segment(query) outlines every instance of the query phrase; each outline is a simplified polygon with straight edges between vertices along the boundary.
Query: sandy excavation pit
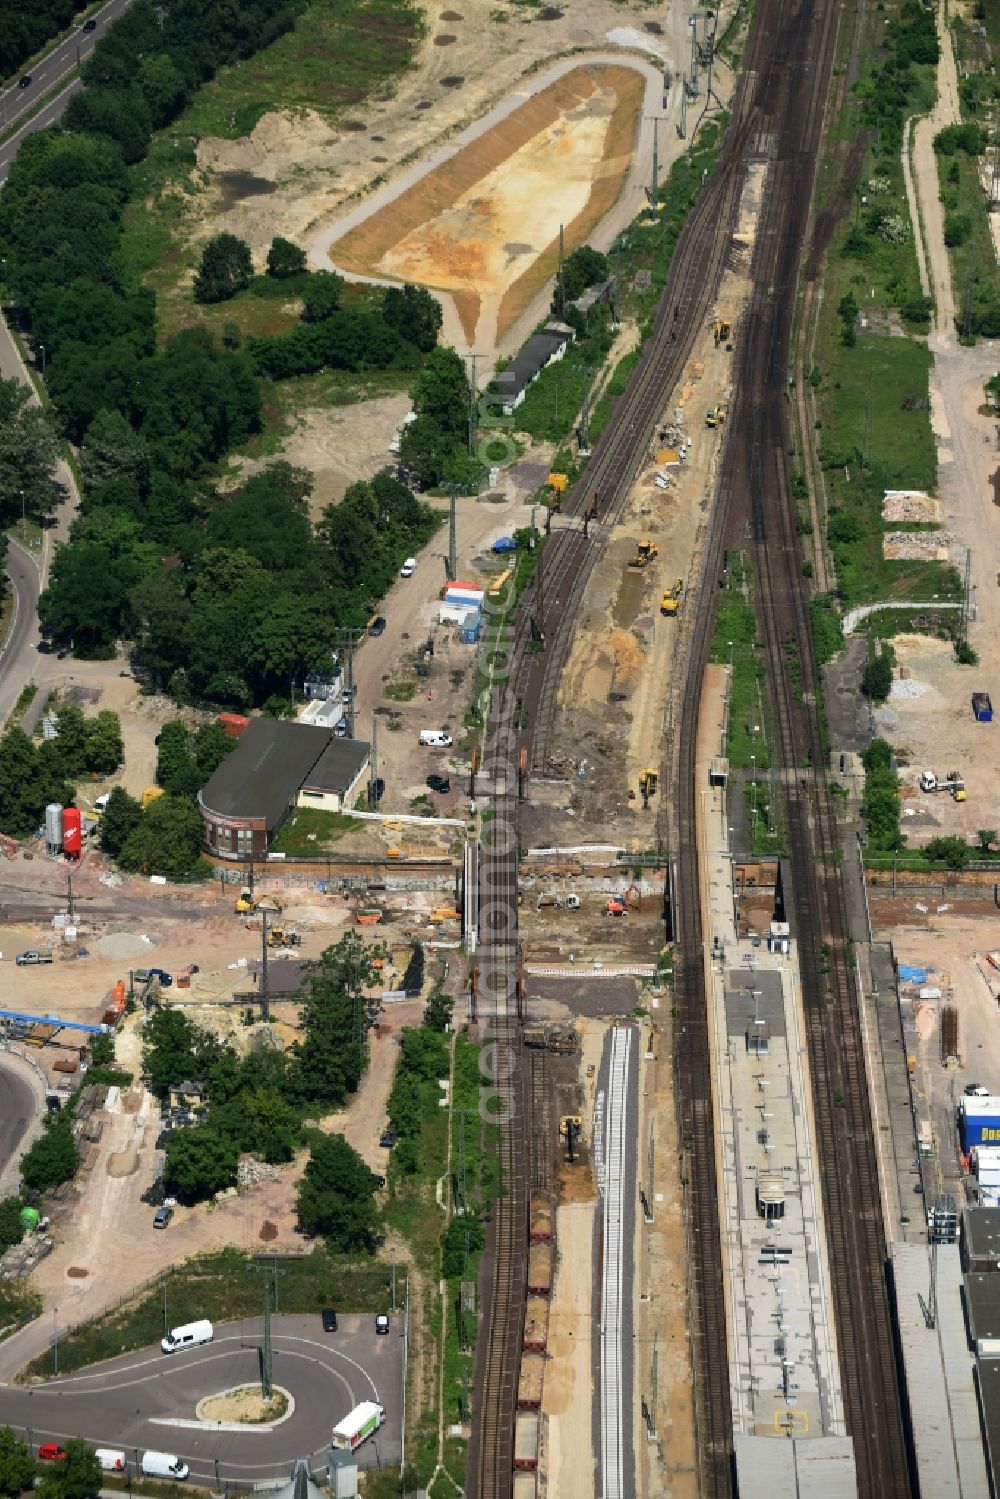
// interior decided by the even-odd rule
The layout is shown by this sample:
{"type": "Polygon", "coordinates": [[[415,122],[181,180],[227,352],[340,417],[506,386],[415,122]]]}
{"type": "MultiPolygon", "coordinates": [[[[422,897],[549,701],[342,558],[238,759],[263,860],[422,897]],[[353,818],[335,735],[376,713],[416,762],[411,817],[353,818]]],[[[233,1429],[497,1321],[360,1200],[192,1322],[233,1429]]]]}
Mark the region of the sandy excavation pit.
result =
{"type": "Polygon", "coordinates": [[[575,69],[532,98],[332,244],[329,252],[336,267],[348,273],[416,282],[451,295],[471,346],[494,345],[553,273],[558,262],[558,226],[564,225],[566,251],[583,242],[619,197],[631,159],[645,87],[643,74],[626,66],[593,66],[575,69]]]}

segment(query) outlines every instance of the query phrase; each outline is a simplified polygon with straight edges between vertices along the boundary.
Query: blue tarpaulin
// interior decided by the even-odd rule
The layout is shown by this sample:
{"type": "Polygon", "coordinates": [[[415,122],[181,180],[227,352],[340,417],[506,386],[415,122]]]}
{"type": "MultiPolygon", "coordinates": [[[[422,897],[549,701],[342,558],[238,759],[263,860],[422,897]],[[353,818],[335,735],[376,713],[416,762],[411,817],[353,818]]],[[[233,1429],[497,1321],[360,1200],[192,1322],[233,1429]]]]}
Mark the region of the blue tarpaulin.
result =
{"type": "Polygon", "coordinates": [[[907,983],[926,984],[928,980],[928,971],[924,968],[901,964],[899,966],[899,975],[901,980],[907,983]]]}

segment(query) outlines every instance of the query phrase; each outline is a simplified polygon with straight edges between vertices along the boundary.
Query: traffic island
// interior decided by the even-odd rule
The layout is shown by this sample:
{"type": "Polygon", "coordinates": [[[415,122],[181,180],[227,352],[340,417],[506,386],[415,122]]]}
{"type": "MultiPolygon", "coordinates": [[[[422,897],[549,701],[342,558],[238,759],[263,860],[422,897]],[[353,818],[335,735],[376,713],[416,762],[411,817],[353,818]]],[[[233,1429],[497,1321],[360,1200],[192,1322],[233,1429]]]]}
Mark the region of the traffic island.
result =
{"type": "Polygon", "coordinates": [[[253,1425],[264,1425],[271,1427],[287,1419],[294,1411],[294,1398],[285,1390],[275,1386],[270,1397],[265,1398],[258,1384],[238,1386],[206,1397],[197,1403],[196,1414],[199,1421],[227,1427],[253,1425]]]}

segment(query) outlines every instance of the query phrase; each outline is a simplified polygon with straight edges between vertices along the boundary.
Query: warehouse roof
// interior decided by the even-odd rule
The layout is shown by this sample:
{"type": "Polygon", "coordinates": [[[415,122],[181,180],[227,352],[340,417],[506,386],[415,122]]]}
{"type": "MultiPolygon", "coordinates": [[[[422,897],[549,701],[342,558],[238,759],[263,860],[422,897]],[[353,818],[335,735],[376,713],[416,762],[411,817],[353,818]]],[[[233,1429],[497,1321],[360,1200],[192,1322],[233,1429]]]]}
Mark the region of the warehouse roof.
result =
{"type": "Polygon", "coordinates": [[[853,1445],[851,1437],[829,1437],[782,1439],[771,1436],[752,1436],[738,1433],[735,1438],[737,1489],[741,1499],[775,1499],[775,1495],[795,1495],[802,1499],[856,1499],[858,1491],[853,1445]]]}
{"type": "Polygon", "coordinates": [[[962,1214],[962,1238],[965,1255],[970,1258],[995,1260],[1000,1265],[1000,1209],[984,1207],[967,1207],[962,1214]]]}
{"type": "Polygon", "coordinates": [[[232,751],[216,770],[200,794],[200,801],[207,811],[219,816],[243,819],[262,818],[269,830],[277,826],[309,774],[333,737],[328,729],[268,718],[253,718],[232,751]]]}
{"type": "Polygon", "coordinates": [[[302,781],[302,788],[317,791],[344,793],[349,789],[368,763],[371,746],[365,742],[348,739],[332,738],[315,764],[302,781]]]}
{"type": "Polygon", "coordinates": [[[981,1339],[1000,1338],[1000,1276],[991,1271],[983,1272],[970,1272],[964,1276],[966,1312],[970,1338],[974,1344],[981,1339]]]}
{"type": "Polygon", "coordinates": [[[507,401],[515,400],[532,382],[564,345],[573,339],[575,331],[566,324],[554,323],[548,325],[540,332],[530,338],[504,371],[495,376],[496,387],[507,401]]]}

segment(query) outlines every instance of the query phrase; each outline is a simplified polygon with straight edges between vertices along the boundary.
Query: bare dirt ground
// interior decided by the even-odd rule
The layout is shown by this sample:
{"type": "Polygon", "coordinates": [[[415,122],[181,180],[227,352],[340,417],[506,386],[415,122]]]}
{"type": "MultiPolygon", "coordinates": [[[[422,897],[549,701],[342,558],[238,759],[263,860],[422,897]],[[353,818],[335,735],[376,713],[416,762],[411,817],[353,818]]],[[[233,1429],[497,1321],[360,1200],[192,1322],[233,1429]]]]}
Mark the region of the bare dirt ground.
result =
{"type": "Polygon", "coordinates": [[[646,84],[643,74],[628,67],[575,68],[464,146],[462,150],[332,243],[329,252],[339,269],[415,282],[452,293],[469,349],[493,348],[517,314],[552,274],[558,258],[558,225],[565,225],[569,247],[585,240],[617,198],[627,172],[646,84]]]}
{"type": "Polygon", "coordinates": [[[592,1359],[593,1300],[596,1270],[594,1263],[595,1200],[564,1203],[557,1208],[558,1264],[550,1317],[548,1352],[543,1389],[543,1411],[547,1418],[546,1461],[547,1492],[554,1494],[589,1494],[595,1492],[596,1478],[594,1457],[592,1359]]]}

